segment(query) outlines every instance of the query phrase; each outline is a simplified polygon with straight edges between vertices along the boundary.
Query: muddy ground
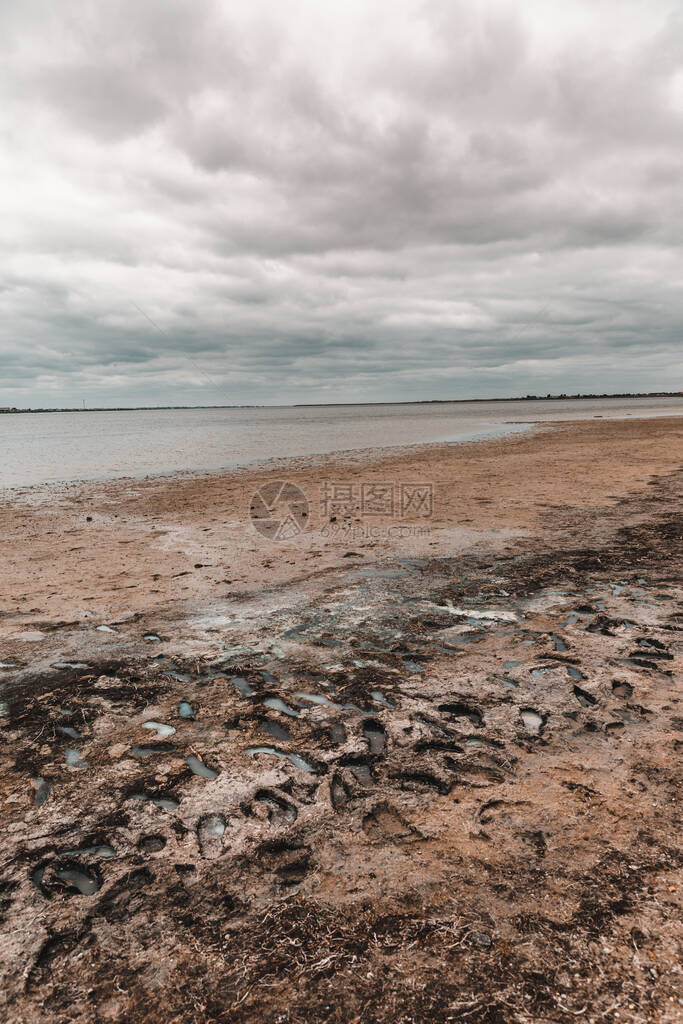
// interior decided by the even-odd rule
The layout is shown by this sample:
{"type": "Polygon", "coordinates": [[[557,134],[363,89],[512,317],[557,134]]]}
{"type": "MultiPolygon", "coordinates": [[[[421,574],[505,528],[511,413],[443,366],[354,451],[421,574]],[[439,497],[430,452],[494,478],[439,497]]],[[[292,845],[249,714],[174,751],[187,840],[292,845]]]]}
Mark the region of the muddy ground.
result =
{"type": "Polygon", "coordinates": [[[174,643],[172,619],[159,613],[157,633],[140,613],[97,633],[84,622],[29,622],[44,639],[16,638],[3,647],[2,814],[0,896],[3,1019],[13,1022],[119,1021],[342,1022],[408,1022],[672,1021],[681,1019],[679,958],[681,885],[678,813],[682,711],[680,700],[682,475],[669,466],[653,475],[644,463],[616,497],[538,509],[522,523],[513,516],[468,542],[446,545],[345,550],[328,570],[233,594],[230,614],[210,619],[209,633],[174,643]],[[126,647],[120,635],[135,628],[140,634],[126,647]]]}

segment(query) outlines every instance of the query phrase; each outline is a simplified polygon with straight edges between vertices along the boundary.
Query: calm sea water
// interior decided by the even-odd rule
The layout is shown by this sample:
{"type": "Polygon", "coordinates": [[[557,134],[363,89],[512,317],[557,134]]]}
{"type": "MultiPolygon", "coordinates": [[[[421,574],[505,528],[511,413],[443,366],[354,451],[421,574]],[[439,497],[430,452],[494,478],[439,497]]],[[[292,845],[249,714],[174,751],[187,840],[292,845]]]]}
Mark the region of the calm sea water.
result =
{"type": "Polygon", "coordinates": [[[20,487],[46,483],[163,474],[177,471],[221,469],[277,458],[438,441],[467,441],[524,429],[529,422],[570,419],[613,418],[683,414],[683,398],[663,399],[620,399],[494,402],[279,408],[158,410],[0,415],[0,487],[20,487]]]}

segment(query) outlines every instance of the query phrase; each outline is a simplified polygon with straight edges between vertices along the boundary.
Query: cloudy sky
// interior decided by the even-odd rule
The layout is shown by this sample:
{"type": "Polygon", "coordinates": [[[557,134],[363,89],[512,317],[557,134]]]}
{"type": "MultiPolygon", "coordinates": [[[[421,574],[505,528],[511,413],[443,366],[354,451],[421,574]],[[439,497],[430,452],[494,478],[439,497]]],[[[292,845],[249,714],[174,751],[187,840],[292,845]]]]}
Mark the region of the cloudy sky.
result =
{"type": "Polygon", "coordinates": [[[547,392],[655,390],[681,388],[683,303],[682,274],[683,15],[678,3],[598,0],[553,6],[545,0],[423,0],[116,0],[23,2],[0,7],[1,64],[0,405],[37,406],[318,402],[497,396],[547,392]]]}

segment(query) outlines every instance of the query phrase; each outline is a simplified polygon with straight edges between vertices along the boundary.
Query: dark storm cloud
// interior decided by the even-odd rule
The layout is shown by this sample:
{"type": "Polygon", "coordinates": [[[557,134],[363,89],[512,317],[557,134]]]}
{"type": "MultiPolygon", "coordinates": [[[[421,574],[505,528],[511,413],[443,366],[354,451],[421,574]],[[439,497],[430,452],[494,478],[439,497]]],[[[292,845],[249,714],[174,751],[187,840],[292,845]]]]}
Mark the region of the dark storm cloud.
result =
{"type": "Polygon", "coordinates": [[[600,2],[552,10],[544,3],[357,0],[342,6],[298,0],[288,4],[166,0],[48,4],[29,0],[0,12],[6,54],[2,73],[3,279],[0,289],[0,405],[105,403],[254,402],[449,397],[481,370],[471,395],[567,390],[648,390],[681,386],[680,169],[683,110],[683,20],[672,3],[600,2]],[[510,348],[506,344],[550,298],[553,304],[510,348]],[[159,333],[129,301],[133,299],[173,340],[159,333]]]}

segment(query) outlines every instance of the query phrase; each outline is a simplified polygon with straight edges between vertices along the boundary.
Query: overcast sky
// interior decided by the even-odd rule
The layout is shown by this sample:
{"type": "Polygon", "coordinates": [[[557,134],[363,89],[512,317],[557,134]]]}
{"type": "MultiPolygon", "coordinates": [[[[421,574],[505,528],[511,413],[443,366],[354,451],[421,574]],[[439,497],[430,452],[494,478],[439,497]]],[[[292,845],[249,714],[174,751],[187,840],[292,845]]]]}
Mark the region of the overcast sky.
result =
{"type": "Polygon", "coordinates": [[[374,0],[125,0],[4,3],[0,11],[1,75],[0,405],[34,406],[328,402],[681,388],[683,308],[682,276],[683,17],[679,3],[596,0],[579,3],[374,0]],[[158,333],[133,302],[168,334],[158,333]],[[510,341],[550,301],[531,326],[510,341]]]}

